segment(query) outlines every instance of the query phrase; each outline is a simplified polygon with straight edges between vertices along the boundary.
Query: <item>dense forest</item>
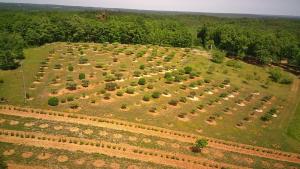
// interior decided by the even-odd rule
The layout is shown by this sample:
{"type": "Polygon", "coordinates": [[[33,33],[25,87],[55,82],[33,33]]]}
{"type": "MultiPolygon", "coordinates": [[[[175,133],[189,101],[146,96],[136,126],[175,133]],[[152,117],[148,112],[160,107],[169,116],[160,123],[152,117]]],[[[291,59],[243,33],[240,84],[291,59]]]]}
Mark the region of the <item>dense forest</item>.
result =
{"type": "Polygon", "coordinates": [[[22,47],[38,46],[48,43],[61,41],[68,42],[95,42],[99,43],[106,42],[117,42],[125,44],[152,44],[165,46],[184,47],[202,46],[208,49],[219,49],[225,52],[229,55],[242,59],[248,57],[255,59],[261,64],[267,64],[271,62],[279,62],[282,60],[288,60],[290,65],[300,65],[300,20],[295,19],[257,18],[225,18],[205,16],[189,14],[147,13],[137,13],[109,11],[64,11],[62,10],[56,11],[1,10],[0,15],[0,51],[0,69],[12,69],[18,67],[18,60],[23,58],[22,47]]]}

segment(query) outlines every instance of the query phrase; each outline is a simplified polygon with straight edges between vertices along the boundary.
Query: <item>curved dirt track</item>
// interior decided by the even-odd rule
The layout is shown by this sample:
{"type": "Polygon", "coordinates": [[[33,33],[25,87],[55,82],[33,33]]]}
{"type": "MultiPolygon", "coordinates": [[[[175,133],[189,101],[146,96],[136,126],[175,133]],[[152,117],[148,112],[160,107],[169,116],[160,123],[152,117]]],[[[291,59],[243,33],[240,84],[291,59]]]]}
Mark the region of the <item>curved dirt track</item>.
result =
{"type": "Polygon", "coordinates": [[[76,151],[82,151],[86,153],[99,153],[114,157],[126,158],[138,160],[148,162],[176,167],[191,169],[199,168],[204,169],[209,169],[213,168],[218,169],[225,168],[240,169],[247,168],[229,164],[216,162],[204,158],[196,157],[191,156],[178,153],[171,153],[163,151],[142,148],[125,144],[118,144],[102,141],[63,136],[64,135],[50,135],[34,132],[26,132],[20,131],[6,130],[0,129],[0,142],[6,142],[16,144],[20,144],[39,147],[61,149],[75,152],[76,151]]]}
{"type": "Polygon", "coordinates": [[[209,143],[208,146],[215,148],[238,153],[250,155],[272,159],[280,161],[285,161],[295,163],[300,163],[300,154],[285,152],[277,150],[271,149],[255,146],[243,144],[206,137],[204,137],[188,133],[176,131],[171,130],[153,126],[135,123],[123,121],[84,115],[68,113],[58,112],[46,110],[25,108],[11,106],[5,105],[7,106],[0,106],[0,114],[13,115],[17,116],[34,118],[55,121],[71,123],[94,126],[119,130],[125,131],[164,138],[177,140],[183,142],[194,143],[197,138],[207,138],[209,143]]]}

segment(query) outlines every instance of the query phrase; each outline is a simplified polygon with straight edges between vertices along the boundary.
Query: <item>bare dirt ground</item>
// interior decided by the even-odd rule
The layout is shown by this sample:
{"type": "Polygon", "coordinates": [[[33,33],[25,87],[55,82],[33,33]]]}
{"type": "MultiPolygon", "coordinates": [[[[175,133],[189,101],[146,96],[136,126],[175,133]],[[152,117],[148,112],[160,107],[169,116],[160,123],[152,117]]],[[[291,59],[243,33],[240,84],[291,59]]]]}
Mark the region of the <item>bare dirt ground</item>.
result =
{"type": "Polygon", "coordinates": [[[47,169],[47,168],[39,166],[29,166],[16,164],[12,163],[8,163],[8,169],[47,169]]]}

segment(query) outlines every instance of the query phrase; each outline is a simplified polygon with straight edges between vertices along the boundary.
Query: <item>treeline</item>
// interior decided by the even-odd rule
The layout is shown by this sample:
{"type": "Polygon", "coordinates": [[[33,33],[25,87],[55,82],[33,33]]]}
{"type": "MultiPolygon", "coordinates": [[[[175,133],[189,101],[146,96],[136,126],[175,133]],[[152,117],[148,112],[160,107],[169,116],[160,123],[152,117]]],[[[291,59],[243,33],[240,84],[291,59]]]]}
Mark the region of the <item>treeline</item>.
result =
{"type": "Polygon", "coordinates": [[[300,65],[299,53],[300,31],[300,21],[287,19],[256,19],[222,18],[196,15],[182,14],[168,14],[116,12],[90,11],[34,11],[2,10],[0,13],[0,44],[6,44],[1,46],[0,57],[0,69],[12,69],[18,67],[18,61],[23,58],[22,47],[39,46],[46,43],[59,42],[94,42],[98,43],[107,42],[117,42],[125,44],[149,44],[178,47],[189,47],[202,45],[206,48],[218,48],[228,53],[228,55],[243,58],[253,58],[263,65],[272,62],[278,62],[284,59],[288,60],[290,65],[300,65]]]}
{"type": "Polygon", "coordinates": [[[251,27],[246,28],[236,24],[211,24],[202,26],[198,32],[199,42],[206,48],[210,49],[217,48],[226,52],[228,56],[235,57],[242,59],[247,58],[255,61],[260,64],[268,64],[272,62],[277,63],[283,60],[287,60],[290,65],[296,65],[300,66],[300,47],[299,40],[295,35],[284,30],[268,30],[254,29],[251,27]]]}
{"type": "MultiPolygon", "coordinates": [[[[0,37],[0,42],[1,44],[9,42],[12,43],[17,40],[12,36],[6,36],[8,34],[14,34],[19,35],[19,37],[25,46],[38,46],[47,43],[62,41],[67,42],[94,42],[98,43],[109,42],[117,42],[127,44],[151,44],[167,46],[182,47],[192,47],[192,35],[186,26],[175,21],[165,19],[161,20],[147,19],[146,17],[134,16],[129,16],[126,18],[119,16],[109,16],[104,20],[97,18],[97,13],[82,12],[78,13],[70,12],[19,12],[7,11],[0,13],[0,31],[5,33],[6,35],[0,37]],[[94,13],[93,17],[89,16],[94,13]]],[[[18,59],[22,58],[23,54],[17,53],[21,55],[19,56],[8,55],[7,53],[0,52],[0,69],[10,69],[15,67],[18,59]]]]}

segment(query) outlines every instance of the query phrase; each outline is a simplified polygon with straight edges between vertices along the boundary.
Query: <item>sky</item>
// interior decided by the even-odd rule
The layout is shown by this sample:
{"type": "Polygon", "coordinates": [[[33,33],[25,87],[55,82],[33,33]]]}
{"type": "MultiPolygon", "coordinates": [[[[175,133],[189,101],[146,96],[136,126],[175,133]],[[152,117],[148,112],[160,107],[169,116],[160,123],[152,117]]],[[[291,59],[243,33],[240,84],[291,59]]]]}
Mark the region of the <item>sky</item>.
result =
{"type": "Polygon", "coordinates": [[[0,0],[0,2],[24,3],[47,4],[67,5],[76,6],[100,7],[113,8],[141,9],[151,10],[172,11],[184,11],[201,12],[224,13],[237,13],[256,14],[279,15],[285,15],[300,16],[300,0],[46,0],[0,0]]]}

